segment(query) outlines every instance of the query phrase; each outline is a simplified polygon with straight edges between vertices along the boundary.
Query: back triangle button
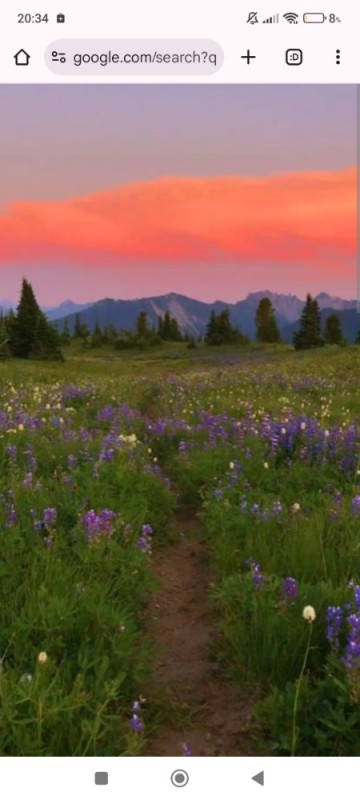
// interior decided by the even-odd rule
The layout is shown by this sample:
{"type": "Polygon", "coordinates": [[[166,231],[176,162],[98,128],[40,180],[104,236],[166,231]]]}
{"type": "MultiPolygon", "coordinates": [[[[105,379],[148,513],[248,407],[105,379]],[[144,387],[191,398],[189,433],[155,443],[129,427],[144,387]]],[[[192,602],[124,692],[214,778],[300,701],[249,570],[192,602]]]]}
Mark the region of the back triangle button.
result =
{"type": "Polygon", "coordinates": [[[252,780],[259,784],[259,785],[264,786],[264,771],[260,772],[251,778],[253,779],[252,780]]]}

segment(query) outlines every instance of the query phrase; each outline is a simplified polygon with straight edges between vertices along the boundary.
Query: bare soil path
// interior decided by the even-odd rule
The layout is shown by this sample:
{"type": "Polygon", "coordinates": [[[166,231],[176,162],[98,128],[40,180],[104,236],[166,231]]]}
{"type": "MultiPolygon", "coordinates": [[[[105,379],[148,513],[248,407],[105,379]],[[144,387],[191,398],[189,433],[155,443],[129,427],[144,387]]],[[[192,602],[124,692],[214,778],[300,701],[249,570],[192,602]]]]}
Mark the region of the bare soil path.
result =
{"type": "Polygon", "coordinates": [[[154,573],[161,587],[150,607],[148,627],[158,656],[153,678],[146,690],[149,703],[159,709],[158,725],[150,735],[145,756],[181,756],[184,741],[190,746],[193,756],[233,756],[258,755],[250,724],[251,700],[240,699],[231,683],[221,679],[209,652],[216,632],[209,594],[214,577],[207,563],[205,533],[200,521],[194,513],[179,511],[175,514],[174,542],[153,554],[154,573]]]}

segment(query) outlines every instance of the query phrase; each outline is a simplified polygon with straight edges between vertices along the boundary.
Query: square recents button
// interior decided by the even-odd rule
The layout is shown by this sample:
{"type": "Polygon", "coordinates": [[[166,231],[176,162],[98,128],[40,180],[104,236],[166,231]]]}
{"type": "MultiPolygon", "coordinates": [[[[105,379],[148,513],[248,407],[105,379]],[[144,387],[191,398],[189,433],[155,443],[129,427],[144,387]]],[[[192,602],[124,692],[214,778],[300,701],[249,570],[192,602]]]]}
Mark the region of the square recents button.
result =
{"type": "Polygon", "coordinates": [[[95,772],[95,784],[98,785],[107,785],[108,783],[108,773],[106,772],[95,772]]]}

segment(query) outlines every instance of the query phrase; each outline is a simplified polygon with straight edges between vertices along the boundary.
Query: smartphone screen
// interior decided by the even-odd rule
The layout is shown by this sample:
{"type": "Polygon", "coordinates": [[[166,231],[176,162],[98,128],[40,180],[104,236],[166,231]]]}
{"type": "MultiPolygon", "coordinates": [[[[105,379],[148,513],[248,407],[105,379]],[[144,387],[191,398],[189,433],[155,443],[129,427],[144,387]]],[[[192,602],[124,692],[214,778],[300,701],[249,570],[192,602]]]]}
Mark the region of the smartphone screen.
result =
{"type": "Polygon", "coordinates": [[[221,791],[244,797],[284,798],[295,784],[310,795],[320,784],[332,799],[355,781],[356,756],[360,756],[360,329],[357,261],[358,9],[348,2],[320,7],[249,7],[227,0],[220,4],[134,0],[130,7],[106,0],[99,4],[44,2],[43,7],[13,4],[3,10],[0,58],[0,748],[5,785],[16,796],[45,789],[54,797],[134,794],[168,799],[181,787],[185,796],[217,798],[221,791]]]}

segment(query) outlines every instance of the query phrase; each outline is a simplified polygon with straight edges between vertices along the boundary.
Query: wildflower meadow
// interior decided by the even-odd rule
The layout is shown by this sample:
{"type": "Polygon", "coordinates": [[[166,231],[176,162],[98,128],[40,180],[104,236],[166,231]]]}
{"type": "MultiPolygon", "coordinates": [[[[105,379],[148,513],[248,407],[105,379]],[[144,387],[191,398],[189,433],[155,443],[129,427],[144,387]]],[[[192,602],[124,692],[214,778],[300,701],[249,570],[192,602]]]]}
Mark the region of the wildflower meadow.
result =
{"type": "MultiPolygon", "coordinates": [[[[201,527],[200,550],[213,575],[207,599],[213,618],[214,636],[207,650],[221,691],[229,683],[236,693],[239,717],[247,697],[252,699],[246,735],[251,754],[351,756],[360,754],[360,349],[357,345],[296,352],[287,346],[219,348],[214,355],[175,344],[164,350],[129,355],[69,354],[65,363],[2,362],[0,378],[0,571],[0,754],[11,756],[118,756],[152,754],[152,738],[165,722],[165,702],[151,691],[158,655],[147,617],[160,582],[152,567],[157,554],[170,552],[174,542],[174,517],[183,511],[201,527]]],[[[173,755],[197,755],[188,724],[185,741],[173,755]]],[[[182,636],[187,636],[185,607],[182,636]]],[[[203,712],[194,706],[200,726],[203,712]]],[[[238,755],[243,754],[240,736],[238,755]]]]}

